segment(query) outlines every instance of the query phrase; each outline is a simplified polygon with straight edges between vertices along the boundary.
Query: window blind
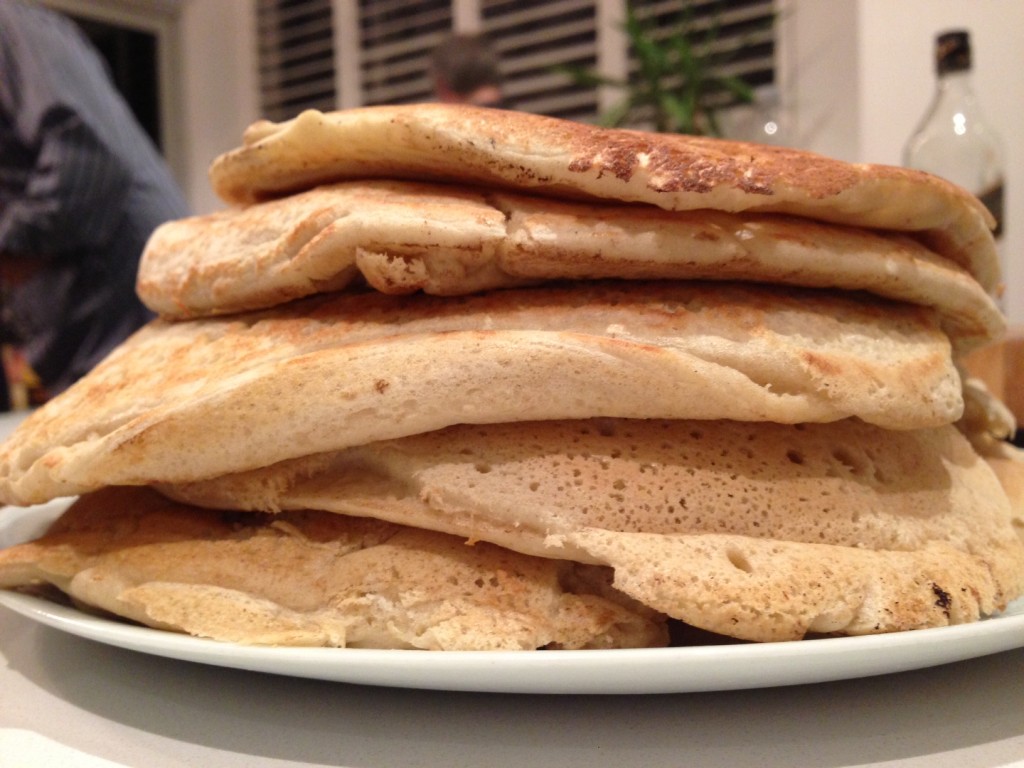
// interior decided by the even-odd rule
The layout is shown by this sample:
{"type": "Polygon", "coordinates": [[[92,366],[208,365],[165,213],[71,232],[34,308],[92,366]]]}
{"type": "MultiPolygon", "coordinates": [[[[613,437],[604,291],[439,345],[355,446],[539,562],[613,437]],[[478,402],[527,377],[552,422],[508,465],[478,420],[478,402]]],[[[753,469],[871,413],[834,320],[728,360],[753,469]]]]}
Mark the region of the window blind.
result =
{"type": "Polygon", "coordinates": [[[594,88],[584,89],[574,85],[568,76],[557,71],[558,66],[576,66],[592,69],[596,67],[597,55],[596,9],[593,0],[482,0],[482,30],[493,43],[500,58],[506,99],[512,107],[526,111],[575,119],[591,119],[597,112],[597,96],[594,88]]]}
{"type": "Polygon", "coordinates": [[[332,110],[336,101],[332,20],[332,0],[257,0],[256,11],[261,109],[265,117],[274,120],[287,120],[307,108],[332,110]]]}
{"type": "Polygon", "coordinates": [[[430,57],[434,47],[452,30],[452,10],[450,0],[423,0],[419,2],[404,0],[359,0],[359,66],[362,82],[362,104],[407,103],[430,100],[433,94],[433,87],[430,78],[430,57]]]}
{"type": "MultiPolygon", "coordinates": [[[[464,27],[468,16],[474,31],[485,33],[499,53],[507,100],[516,109],[586,121],[596,120],[601,108],[596,88],[577,85],[557,67],[568,66],[595,71],[603,59],[625,61],[622,77],[637,72],[637,59],[621,29],[611,30],[599,19],[624,18],[624,0],[290,0],[257,0],[259,30],[260,80],[264,113],[272,119],[286,119],[306,108],[333,109],[340,101],[334,73],[339,61],[359,76],[344,100],[349,104],[408,103],[433,99],[430,71],[430,53],[460,19],[464,27]],[[357,20],[341,37],[331,27],[342,19],[357,20]],[[625,47],[621,54],[607,57],[607,46],[625,47]],[[351,42],[335,51],[340,38],[351,42]]],[[[684,13],[698,39],[712,29],[714,39],[708,45],[709,58],[716,72],[740,77],[754,87],[774,81],[775,32],[773,0],[632,0],[637,16],[653,24],[658,35],[668,35],[684,13]]],[[[709,95],[720,107],[732,98],[726,91],[709,95]]]]}

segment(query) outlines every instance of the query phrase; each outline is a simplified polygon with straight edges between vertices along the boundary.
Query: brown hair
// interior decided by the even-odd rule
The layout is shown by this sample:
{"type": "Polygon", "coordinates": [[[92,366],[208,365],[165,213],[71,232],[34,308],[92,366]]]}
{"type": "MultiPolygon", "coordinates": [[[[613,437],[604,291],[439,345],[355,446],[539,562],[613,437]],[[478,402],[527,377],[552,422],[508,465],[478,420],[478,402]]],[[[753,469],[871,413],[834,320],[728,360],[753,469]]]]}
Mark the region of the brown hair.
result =
{"type": "Polygon", "coordinates": [[[436,47],[433,53],[431,62],[433,76],[447,88],[461,95],[467,95],[484,86],[491,85],[501,86],[502,80],[498,57],[485,36],[473,34],[452,34],[436,47]]]}

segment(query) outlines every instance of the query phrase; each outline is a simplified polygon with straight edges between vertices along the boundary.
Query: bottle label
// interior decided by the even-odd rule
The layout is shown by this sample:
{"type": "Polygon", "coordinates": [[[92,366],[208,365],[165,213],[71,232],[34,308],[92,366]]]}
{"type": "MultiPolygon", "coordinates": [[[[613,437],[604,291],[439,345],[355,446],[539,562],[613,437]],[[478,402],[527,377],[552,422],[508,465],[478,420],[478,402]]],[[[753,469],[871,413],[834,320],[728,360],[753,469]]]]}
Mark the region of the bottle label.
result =
{"type": "Polygon", "coordinates": [[[1004,183],[1001,181],[994,186],[982,192],[978,195],[979,199],[992,214],[996,221],[996,226],[993,233],[997,239],[1003,234],[1004,210],[1004,183]]]}

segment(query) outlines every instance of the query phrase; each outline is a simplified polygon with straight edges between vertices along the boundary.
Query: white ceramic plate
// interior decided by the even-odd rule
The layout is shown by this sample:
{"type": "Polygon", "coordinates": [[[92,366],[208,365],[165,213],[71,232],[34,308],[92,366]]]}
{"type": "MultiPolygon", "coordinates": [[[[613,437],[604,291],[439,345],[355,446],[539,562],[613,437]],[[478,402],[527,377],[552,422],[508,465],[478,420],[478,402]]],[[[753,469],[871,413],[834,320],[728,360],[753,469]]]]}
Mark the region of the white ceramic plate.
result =
{"type": "MultiPolygon", "coordinates": [[[[782,686],[861,677],[929,667],[1024,647],[1024,598],[1013,603],[1003,615],[972,624],[883,635],[773,643],[630,650],[534,652],[443,652],[349,649],[248,647],[200,639],[99,618],[62,605],[26,595],[0,590],[0,604],[39,623],[94,641],[159,656],[226,667],[350,683],[427,689],[496,692],[577,694],[582,693],[617,694],[689,692],[782,686]]],[[[5,509],[0,517],[0,549],[35,537],[66,507],[65,501],[27,509],[5,509]]]]}

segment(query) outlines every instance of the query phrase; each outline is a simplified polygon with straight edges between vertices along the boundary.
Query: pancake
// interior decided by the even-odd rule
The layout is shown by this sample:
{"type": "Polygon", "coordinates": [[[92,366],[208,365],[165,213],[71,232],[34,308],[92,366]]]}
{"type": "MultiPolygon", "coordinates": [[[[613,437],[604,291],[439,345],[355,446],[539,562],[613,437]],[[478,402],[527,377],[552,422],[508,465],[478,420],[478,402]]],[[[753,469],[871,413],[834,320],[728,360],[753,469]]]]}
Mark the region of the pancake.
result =
{"type": "Polygon", "coordinates": [[[221,514],[169,502],[148,489],[111,488],[77,500],[41,539],[0,551],[0,588],[52,584],[80,602],[148,625],[229,642],[265,645],[402,648],[437,650],[530,650],[538,648],[606,648],[663,645],[668,641],[664,618],[615,593],[608,585],[608,569],[524,556],[487,545],[468,547],[455,537],[316,511],[276,516],[221,514]]]}
{"type": "Polygon", "coordinates": [[[1003,441],[993,441],[982,455],[999,480],[1010,501],[1012,522],[1019,536],[1024,540],[1024,450],[1003,441]]]}
{"type": "Polygon", "coordinates": [[[390,182],[357,182],[320,188],[264,204],[172,221],[159,226],[148,242],[140,264],[136,290],[147,307],[167,318],[184,318],[264,308],[313,294],[349,287],[356,277],[381,274],[376,283],[384,293],[406,293],[418,288],[441,294],[465,293],[521,283],[502,271],[495,251],[506,237],[505,214],[486,202],[481,194],[435,185],[390,182]]]}
{"type": "Polygon", "coordinates": [[[693,282],[592,283],[447,298],[328,295],[257,313],[178,323],[154,321],[69,390],[30,416],[0,449],[0,499],[10,503],[34,503],[112,485],[186,482],[264,466],[290,458],[435,430],[449,425],[595,417],[727,419],[786,423],[835,421],[853,416],[894,429],[912,429],[955,422],[963,408],[961,387],[948,342],[932,312],[865,296],[693,282]]]}
{"type": "Polygon", "coordinates": [[[165,317],[180,319],[265,308],[297,298],[367,283],[380,292],[399,294],[421,291],[438,295],[456,295],[558,279],[715,279],[869,291],[888,298],[935,308],[955,345],[962,351],[1001,335],[1006,323],[996,304],[967,272],[907,236],[825,224],[787,216],[714,212],[668,212],[647,206],[559,202],[519,195],[395,181],[359,181],[325,186],[272,201],[166,223],[151,236],[140,265],[137,292],[148,307],[165,317]]]}
{"type": "MultiPolygon", "coordinates": [[[[954,427],[894,432],[851,420],[827,424],[788,425],[726,421],[600,419],[455,426],[434,432],[303,457],[256,470],[183,485],[161,486],[161,490],[182,501],[215,508],[266,511],[311,508],[378,518],[492,542],[531,554],[552,555],[547,537],[593,526],[620,532],[733,534],[877,549],[916,549],[931,541],[951,541],[964,550],[984,549],[1005,526],[1006,500],[988,468],[954,427]]],[[[581,559],[586,553],[568,551],[569,559],[581,559]]]]}
{"type": "Polygon", "coordinates": [[[934,250],[964,267],[991,293],[999,290],[999,262],[991,231],[994,221],[982,204],[966,191],[946,181],[918,171],[888,166],[848,163],[797,150],[707,138],[611,129],[524,113],[439,104],[370,107],[326,113],[310,110],[284,123],[261,121],[247,129],[241,146],[215,159],[209,171],[213,190],[230,204],[246,204],[308,189],[326,183],[369,177],[444,181],[534,192],[564,199],[573,197],[649,204],[665,209],[776,212],[866,228],[915,232],[934,250]]]}
{"type": "Polygon", "coordinates": [[[250,472],[190,485],[161,487],[161,491],[183,501],[220,508],[271,511],[308,508],[387,520],[497,544],[529,554],[613,566],[618,588],[646,605],[701,628],[750,640],[794,639],[808,632],[867,633],[971,621],[1000,608],[1024,590],[1024,547],[1013,529],[1014,513],[996,476],[954,427],[894,433],[853,420],[830,424],[793,426],[731,422],[590,420],[586,421],[466,426],[300,459],[250,472]],[[952,596],[946,612],[936,610],[933,583],[952,596]],[[749,610],[753,613],[731,627],[726,622],[749,610]]]}
{"type": "Polygon", "coordinates": [[[706,630],[750,641],[771,642],[802,639],[810,633],[849,636],[905,631],[969,623],[998,612],[1007,604],[985,563],[943,543],[931,543],[919,551],[867,551],[851,548],[724,535],[678,536],[641,533],[618,534],[591,529],[565,537],[566,542],[615,567],[615,587],[651,607],[706,630]]]}
{"type": "Polygon", "coordinates": [[[260,122],[210,168],[213,187],[234,209],[165,225],[150,242],[139,275],[138,292],[164,316],[141,329],[77,384],[33,413],[0,448],[0,502],[26,504],[83,495],[43,540],[0,552],[0,587],[51,583],[77,601],[156,627],[241,643],[451,649],[637,647],[665,644],[668,617],[741,640],[766,641],[911,630],[977,621],[1024,593],[1019,464],[1015,456],[976,452],[1009,426],[1003,409],[959,375],[957,356],[1003,331],[992,217],[967,191],[916,170],[839,162],[804,152],[710,139],[606,129],[520,113],[442,105],[413,105],[303,114],[288,123],[260,122]]]}

